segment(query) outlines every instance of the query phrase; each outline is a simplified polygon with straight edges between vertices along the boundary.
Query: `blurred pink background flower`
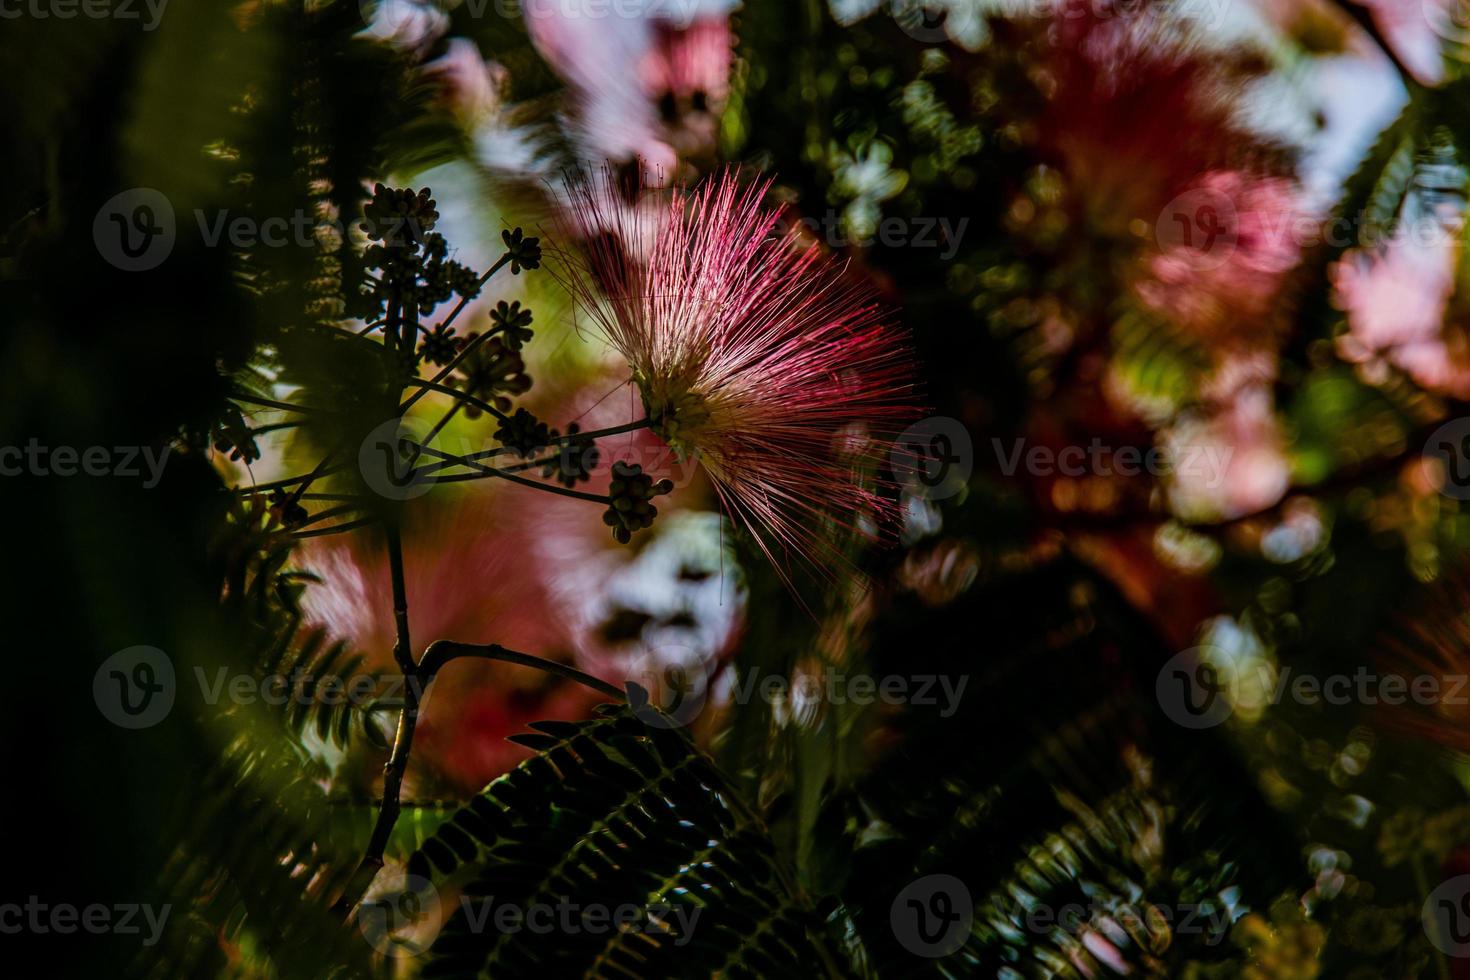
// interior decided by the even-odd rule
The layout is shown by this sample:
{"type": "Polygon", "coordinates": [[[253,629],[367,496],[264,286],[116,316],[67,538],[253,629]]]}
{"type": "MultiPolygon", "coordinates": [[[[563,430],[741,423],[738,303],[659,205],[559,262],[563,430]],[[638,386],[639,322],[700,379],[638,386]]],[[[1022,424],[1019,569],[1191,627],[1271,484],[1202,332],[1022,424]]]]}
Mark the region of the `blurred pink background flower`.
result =
{"type": "Polygon", "coordinates": [[[1268,345],[1285,327],[1292,309],[1281,298],[1287,274],[1299,261],[1302,235],[1314,228],[1299,211],[1292,184],[1283,178],[1259,177],[1237,171],[1214,171],[1204,174],[1166,208],[1159,221],[1160,251],[1147,261],[1147,272],[1135,288],[1144,303],[1203,341],[1216,345],[1238,344],[1248,346],[1268,345]]]}
{"type": "Polygon", "coordinates": [[[1458,241],[1449,230],[1428,240],[1412,234],[1395,236],[1386,248],[1373,252],[1356,249],[1348,252],[1332,271],[1337,303],[1347,314],[1349,331],[1337,339],[1339,354],[1381,381],[1385,366],[1403,371],[1424,388],[1461,398],[1470,397],[1470,339],[1457,315],[1446,320],[1455,287],[1455,275],[1460,253],[1458,241]]]}

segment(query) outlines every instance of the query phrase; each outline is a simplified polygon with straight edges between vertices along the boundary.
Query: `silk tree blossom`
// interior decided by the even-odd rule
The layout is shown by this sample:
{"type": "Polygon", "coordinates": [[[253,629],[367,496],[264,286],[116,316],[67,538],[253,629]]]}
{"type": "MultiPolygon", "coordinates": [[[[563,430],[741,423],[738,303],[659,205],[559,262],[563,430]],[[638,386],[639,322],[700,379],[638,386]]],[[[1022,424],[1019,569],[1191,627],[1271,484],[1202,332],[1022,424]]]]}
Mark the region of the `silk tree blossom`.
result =
{"type": "Polygon", "coordinates": [[[1230,519],[1260,512],[1278,503],[1291,487],[1291,465],[1287,453],[1287,443],[1276,414],[1268,376],[1248,376],[1235,359],[1229,359],[1217,375],[1217,388],[1222,388],[1215,398],[1205,397],[1215,409],[1199,417],[1186,417],[1163,433],[1161,438],[1172,458],[1182,460],[1192,456],[1213,460],[1210,466],[1180,467],[1168,487],[1168,501],[1173,512],[1188,521],[1230,519]]]}
{"type": "Polygon", "coordinates": [[[916,416],[912,354],[907,336],[877,307],[868,288],[846,277],[843,262],[778,230],[783,211],[762,206],[769,180],[743,188],[730,169],[694,190],[676,189],[663,208],[625,207],[610,174],[577,185],[582,220],[604,233],[587,239],[581,259],[565,252],[563,278],[591,320],[628,363],[652,427],[682,458],[699,460],[732,520],[747,530],[784,577],[796,562],[830,575],[844,567],[842,539],[877,512],[894,507],[864,482],[864,474],[885,462],[890,437],[916,416]]]}
{"type": "Polygon", "coordinates": [[[1147,271],[1134,288],[1145,305],[1166,316],[1197,340],[1212,346],[1270,347],[1283,330],[1292,305],[1283,301],[1284,287],[1302,252],[1298,237],[1316,226],[1299,210],[1292,183],[1282,178],[1225,170],[1204,174],[1162,212],[1159,222],[1160,250],[1146,263],[1147,271]]]}
{"type": "Polygon", "coordinates": [[[1454,315],[1447,318],[1455,288],[1455,273],[1460,250],[1448,231],[1426,243],[1411,235],[1395,237],[1384,250],[1373,255],[1357,250],[1347,253],[1333,270],[1336,303],[1347,313],[1349,331],[1338,339],[1338,350],[1345,359],[1358,364],[1371,377],[1381,378],[1388,366],[1402,370],[1422,387],[1456,397],[1470,397],[1470,339],[1454,315]]]}

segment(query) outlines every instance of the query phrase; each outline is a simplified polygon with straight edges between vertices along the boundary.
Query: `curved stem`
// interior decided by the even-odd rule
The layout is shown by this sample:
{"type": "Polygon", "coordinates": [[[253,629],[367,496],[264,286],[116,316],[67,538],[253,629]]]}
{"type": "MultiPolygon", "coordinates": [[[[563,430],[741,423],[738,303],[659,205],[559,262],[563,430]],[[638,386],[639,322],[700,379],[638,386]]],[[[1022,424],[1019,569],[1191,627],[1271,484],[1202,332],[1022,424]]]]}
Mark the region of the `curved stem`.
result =
{"type": "Polygon", "coordinates": [[[488,476],[498,477],[534,489],[606,505],[611,504],[611,497],[567,489],[538,481],[518,476],[506,470],[494,468],[465,457],[457,456],[414,443],[409,443],[422,453],[442,459],[469,466],[481,471],[488,476]]]}
{"type": "MultiPolygon", "coordinates": [[[[523,462],[509,466],[497,467],[493,473],[480,472],[455,474],[436,478],[436,482],[462,482],[467,480],[490,479],[508,473],[516,473],[557,462],[558,456],[550,456],[523,462]]],[[[431,474],[462,465],[470,465],[469,461],[484,457],[487,453],[478,453],[465,456],[466,462],[452,461],[442,461],[414,470],[409,474],[410,478],[431,474]]],[[[496,450],[497,455],[502,451],[496,450]]]]}
{"type": "Polygon", "coordinates": [[[322,536],[354,530],[375,523],[376,518],[365,518],[363,519],[314,530],[293,533],[293,537],[298,539],[322,536]]]}
{"type": "MultiPolygon", "coordinates": [[[[489,338],[491,332],[486,332],[473,339],[440,371],[433,378],[434,383],[440,383],[449,376],[458,365],[480,344],[489,338]]],[[[470,302],[469,297],[461,297],[460,301],[447,317],[437,325],[435,329],[448,328],[470,302]]],[[[507,252],[483,274],[478,283],[483,288],[493,274],[510,261],[511,255],[507,252]]],[[[416,393],[400,406],[400,415],[422,398],[425,392],[421,391],[416,393]]]]}
{"type": "Polygon", "coordinates": [[[296,420],[265,425],[249,430],[249,434],[253,437],[275,431],[299,427],[306,424],[304,420],[296,420]]]}
{"type": "MultiPolygon", "coordinates": [[[[247,495],[294,486],[298,484],[308,483],[319,477],[342,471],[348,467],[344,465],[305,474],[281,479],[267,483],[231,488],[231,492],[247,495]]],[[[304,494],[300,499],[306,499],[304,494]]]]}
{"type": "Polygon", "coordinates": [[[635,431],[652,426],[652,422],[648,417],[636,421],[598,430],[593,430],[560,436],[550,441],[552,445],[570,442],[574,439],[596,439],[635,431]]]}
{"type": "Polygon", "coordinates": [[[400,415],[404,412],[420,397],[428,391],[434,391],[450,395],[502,421],[507,421],[508,415],[486,402],[454,387],[442,384],[437,381],[428,381],[421,379],[409,379],[408,384],[422,389],[419,393],[400,406],[400,415]]]}
{"type": "Polygon", "coordinates": [[[613,685],[573,667],[543,658],[510,650],[497,644],[476,645],[440,639],[429,646],[418,666],[426,682],[434,677],[438,670],[454,660],[471,658],[503,662],[535,668],[576,682],[618,701],[625,701],[625,693],[613,685]]]}
{"type": "Polygon", "coordinates": [[[297,529],[304,528],[317,523],[343,514],[361,510],[361,505],[353,503],[348,503],[338,506],[329,508],[311,516],[308,520],[301,524],[297,525],[297,529]]]}
{"type": "MultiPolygon", "coordinates": [[[[634,422],[607,428],[557,437],[548,441],[546,448],[566,444],[576,439],[596,439],[634,431],[651,426],[651,421],[645,418],[634,422]]],[[[471,462],[502,455],[514,454],[515,450],[502,446],[492,449],[468,454],[417,469],[412,475],[431,474],[460,465],[470,465],[471,462]]],[[[504,472],[517,472],[554,462],[557,457],[545,457],[541,459],[506,467],[497,468],[495,473],[463,474],[442,478],[437,482],[457,482],[469,479],[489,478],[504,472]]]]}
{"type": "Polygon", "coordinates": [[[227,398],[260,406],[305,414],[310,414],[317,410],[309,407],[273,400],[238,391],[232,391],[227,398]]]}

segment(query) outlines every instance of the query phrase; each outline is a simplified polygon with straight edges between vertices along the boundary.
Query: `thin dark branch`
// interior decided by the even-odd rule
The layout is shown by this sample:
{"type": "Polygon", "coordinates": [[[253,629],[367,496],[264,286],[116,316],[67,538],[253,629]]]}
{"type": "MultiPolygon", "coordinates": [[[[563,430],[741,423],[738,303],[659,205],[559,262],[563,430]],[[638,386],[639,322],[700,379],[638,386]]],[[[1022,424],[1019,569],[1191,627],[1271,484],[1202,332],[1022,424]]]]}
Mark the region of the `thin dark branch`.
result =
{"type": "Polygon", "coordinates": [[[296,526],[297,530],[343,514],[361,510],[361,504],[348,503],[340,506],[330,508],[313,515],[306,521],[296,526]]]}
{"type": "Polygon", "coordinates": [[[324,528],[296,533],[292,536],[301,539],[346,532],[370,525],[377,520],[372,517],[324,528]]]}
{"type": "Polygon", "coordinates": [[[317,410],[312,408],[260,397],[246,392],[235,391],[228,395],[230,399],[269,408],[306,414],[310,414],[317,410]]]}
{"type": "MultiPolygon", "coordinates": [[[[307,483],[317,478],[342,471],[348,467],[344,465],[306,474],[285,478],[267,483],[231,488],[231,492],[247,495],[294,486],[298,484],[307,483]]],[[[304,493],[297,499],[309,499],[304,493]]]]}
{"type": "MultiPolygon", "coordinates": [[[[420,395],[428,391],[434,391],[450,395],[502,421],[506,421],[508,417],[506,414],[487,402],[460,390],[440,383],[436,381],[428,381],[421,379],[410,379],[408,383],[421,389],[420,395]]],[[[407,410],[418,398],[412,397],[400,407],[400,413],[407,410]]]]}
{"type": "Polygon", "coordinates": [[[503,662],[530,667],[574,681],[620,702],[625,700],[624,692],[613,685],[573,667],[543,658],[510,650],[497,644],[478,645],[446,640],[438,640],[428,646],[420,663],[420,669],[426,681],[433,678],[446,664],[458,659],[472,658],[503,662]]]}
{"type": "Polygon", "coordinates": [[[410,444],[416,446],[422,453],[475,468],[489,476],[498,477],[534,489],[606,505],[611,503],[611,497],[568,489],[515,475],[507,470],[494,468],[465,457],[457,456],[417,444],[410,444]]]}

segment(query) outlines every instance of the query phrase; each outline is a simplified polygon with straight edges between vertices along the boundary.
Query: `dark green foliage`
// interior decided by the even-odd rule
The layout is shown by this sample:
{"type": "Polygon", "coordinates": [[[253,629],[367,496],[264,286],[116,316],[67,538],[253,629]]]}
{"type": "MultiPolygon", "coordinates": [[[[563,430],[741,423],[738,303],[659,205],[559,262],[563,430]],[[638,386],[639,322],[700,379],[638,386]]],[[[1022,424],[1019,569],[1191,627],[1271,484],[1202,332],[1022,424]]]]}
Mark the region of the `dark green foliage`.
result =
{"type": "Polygon", "coordinates": [[[489,785],[408,860],[409,876],[446,887],[463,881],[461,903],[434,944],[424,977],[517,976],[809,976],[824,970],[819,921],[783,871],[760,822],[733,798],[723,778],[669,721],[648,707],[606,707],[589,722],[546,722],[513,739],[538,751],[538,755],[489,785]],[[568,902],[583,910],[637,907],[641,927],[625,933],[602,929],[502,932],[493,925],[496,904],[524,910],[568,902]]]}

